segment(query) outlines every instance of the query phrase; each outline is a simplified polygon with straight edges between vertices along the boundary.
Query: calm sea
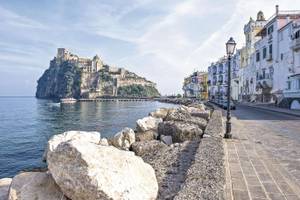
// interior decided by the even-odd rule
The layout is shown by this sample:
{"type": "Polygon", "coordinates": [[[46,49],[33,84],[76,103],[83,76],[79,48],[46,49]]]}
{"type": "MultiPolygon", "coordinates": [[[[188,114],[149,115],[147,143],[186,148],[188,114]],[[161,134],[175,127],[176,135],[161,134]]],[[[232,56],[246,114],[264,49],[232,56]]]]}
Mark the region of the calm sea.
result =
{"type": "Polygon", "coordinates": [[[108,137],[116,133],[125,127],[129,127],[134,128],[136,120],[145,116],[150,112],[160,107],[174,107],[174,105],[156,102],[85,102],[68,105],[62,105],[46,100],[38,100],[33,97],[0,97],[0,178],[7,177],[11,177],[21,170],[44,166],[45,165],[42,161],[42,157],[47,141],[52,135],[61,133],[65,131],[74,130],[95,131],[99,131],[102,137],[108,137]]]}

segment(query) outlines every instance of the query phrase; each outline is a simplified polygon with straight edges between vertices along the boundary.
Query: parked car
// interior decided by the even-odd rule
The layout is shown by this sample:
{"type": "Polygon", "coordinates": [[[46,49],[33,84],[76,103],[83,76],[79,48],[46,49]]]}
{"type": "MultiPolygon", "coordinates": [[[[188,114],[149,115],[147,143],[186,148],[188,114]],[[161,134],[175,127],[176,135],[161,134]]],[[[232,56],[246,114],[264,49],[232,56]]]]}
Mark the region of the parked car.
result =
{"type": "MultiPolygon", "coordinates": [[[[236,108],[236,106],[234,102],[232,101],[230,101],[230,108],[231,110],[235,110],[236,108]]],[[[222,108],[227,109],[227,100],[224,100],[222,103],[222,108]]]]}

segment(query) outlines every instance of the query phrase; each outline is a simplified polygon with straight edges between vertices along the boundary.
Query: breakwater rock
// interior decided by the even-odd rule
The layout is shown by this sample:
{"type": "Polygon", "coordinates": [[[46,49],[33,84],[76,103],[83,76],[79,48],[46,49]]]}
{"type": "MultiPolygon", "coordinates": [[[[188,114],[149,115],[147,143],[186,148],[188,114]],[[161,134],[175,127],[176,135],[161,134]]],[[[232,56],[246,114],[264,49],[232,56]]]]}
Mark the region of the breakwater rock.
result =
{"type": "Polygon", "coordinates": [[[102,138],[99,132],[70,131],[53,136],[48,142],[44,158],[48,165],[48,169],[43,172],[24,172],[17,175],[12,179],[0,179],[0,195],[3,199],[22,200],[32,199],[43,200],[69,199],[74,200],[131,199],[135,200],[174,199],[223,199],[225,179],[224,172],[222,137],[220,137],[222,130],[222,115],[217,111],[211,112],[204,104],[194,103],[186,106],[181,106],[177,108],[159,109],[150,113],[147,117],[137,120],[135,129],[125,128],[110,138],[102,138]],[[204,133],[210,137],[203,138],[204,133]]]}
{"type": "Polygon", "coordinates": [[[185,106],[193,104],[196,100],[195,99],[185,98],[168,98],[160,97],[162,98],[157,98],[158,101],[166,103],[178,104],[183,105],[187,105],[185,106]]]}

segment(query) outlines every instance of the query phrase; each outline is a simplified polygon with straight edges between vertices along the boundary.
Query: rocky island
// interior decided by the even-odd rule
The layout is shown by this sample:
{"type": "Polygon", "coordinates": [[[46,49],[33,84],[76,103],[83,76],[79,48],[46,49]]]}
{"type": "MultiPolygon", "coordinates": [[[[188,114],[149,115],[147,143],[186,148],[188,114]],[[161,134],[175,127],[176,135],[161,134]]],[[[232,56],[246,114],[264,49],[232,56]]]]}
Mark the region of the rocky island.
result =
{"type": "Polygon", "coordinates": [[[83,58],[71,53],[64,48],[58,48],[56,57],[50,61],[50,66],[38,80],[36,95],[37,98],[55,99],[70,98],[76,98],[74,99],[84,98],[91,99],[99,97],[156,97],[160,95],[156,88],[156,84],[123,68],[119,68],[105,64],[97,55],[92,58],[83,58]]]}

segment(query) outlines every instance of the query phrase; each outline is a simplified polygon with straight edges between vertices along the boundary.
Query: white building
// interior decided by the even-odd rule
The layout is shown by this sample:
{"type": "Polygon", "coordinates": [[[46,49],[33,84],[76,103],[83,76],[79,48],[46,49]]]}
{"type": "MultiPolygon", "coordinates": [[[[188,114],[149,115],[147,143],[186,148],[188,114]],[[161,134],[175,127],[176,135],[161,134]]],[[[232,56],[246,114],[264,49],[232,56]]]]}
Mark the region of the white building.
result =
{"type": "Polygon", "coordinates": [[[227,59],[226,57],[222,57],[217,62],[210,64],[212,65],[208,67],[208,71],[209,91],[209,99],[213,100],[214,99],[222,100],[226,99],[227,91],[227,78],[228,80],[227,71],[228,73],[227,64],[227,59]]]}
{"type": "MultiPolygon", "coordinates": [[[[300,11],[281,11],[277,5],[275,13],[269,20],[265,20],[263,12],[259,11],[255,22],[251,17],[248,23],[244,26],[245,46],[238,50],[232,59],[231,67],[232,65],[231,97],[235,100],[257,102],[274,102],[283,107],[296,109],[300,109],[300,11]]],[[[225,99],[227,88],[227,59],[223,58],[217,62],[208,67],[209,91],[209,99],[225,99]]]]}
{"type": "Polygon", "coordinates": [[[283,98],[281,102],[280,101],[280,106],[284,107],[288,107],[292,109],[300,109],[300,24],[299,20],[290,23],[285,27],[281,30],[280,38],[282,38],[280,45],[286,48],[281,49],[280,55],[282,59],[282,64],[288,66],[288,74],[286,82],[286,86],[283,92],[283,98]]]}
{"type": "Polygon", "coordinates": [[[253,101],[255,101],[256,95],[256,81],[255,83],[256,75],[256,70],[253,64],[254,63],[253,56],[254,51],[255,53],[255,48],[254,46],[256,42],[260,39],[260,36],[256,34],[259,33],[262,29],[265,26],[266,22],[264,15],[262,11],[257,12],[257,17],[255,21],[250,17],[249,21],[244,27],[245,42],[245,46],[241,48],[240,53],[240,58],[241,62],[239,74],[240,76],[240,100],[253,101]]]}
{"type": "Polygon", "coordinates": [[[278,6],[276,6],[276,12],[267,22],[263,28],[257,35],[261,37],[261,39],[255,43],[255,51],[252,57],[252,64],[251,68],[255,68],[256,72],[256,101],[263,102],[273,102],[280,103],[284,98],[284,92],[288,96],[289,91],[285,91],[288,87],[289,82],[288,80],[290,76],[294,77],[298,70],[298,66],[297,62],[300,58],[298,53],[292,47],[293,43],[292,36],[297,23],[300,22],[300,11],[280,11],[278,6]]]}
{"type": "MultiPolygon", "coordinates": [[[[231,62],[231,97],[233,100],[238,101],[240,97],[241,91],[239,76],[240,64],[240,50],[237,50],[236,54],[233,55],[231,62]]],[[[227,64],[226,67],[228,67],[227,64]]]]}

